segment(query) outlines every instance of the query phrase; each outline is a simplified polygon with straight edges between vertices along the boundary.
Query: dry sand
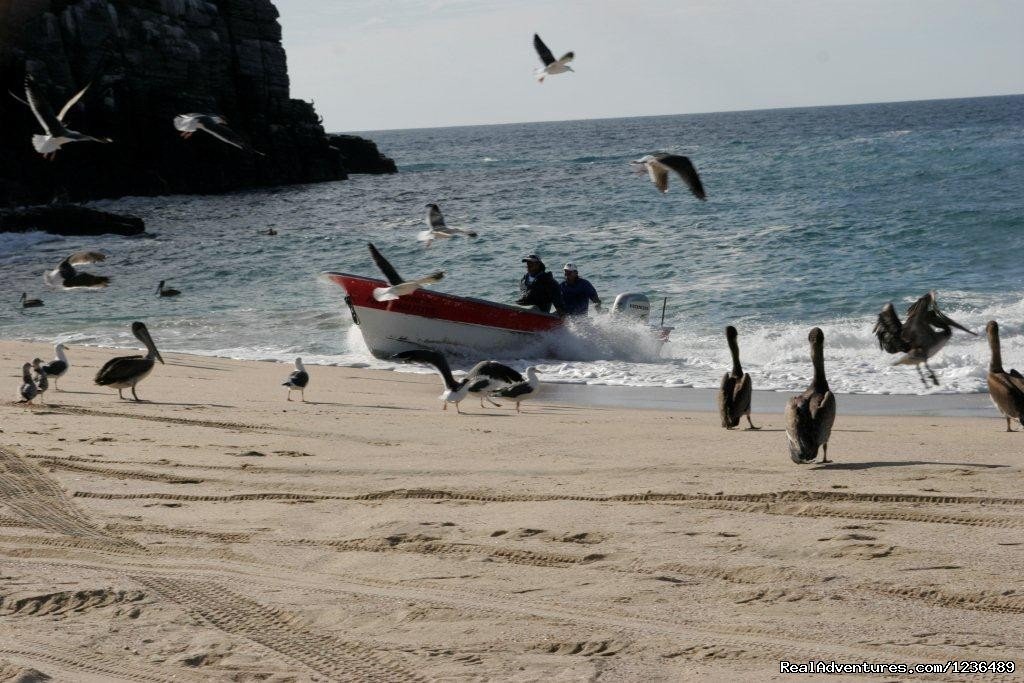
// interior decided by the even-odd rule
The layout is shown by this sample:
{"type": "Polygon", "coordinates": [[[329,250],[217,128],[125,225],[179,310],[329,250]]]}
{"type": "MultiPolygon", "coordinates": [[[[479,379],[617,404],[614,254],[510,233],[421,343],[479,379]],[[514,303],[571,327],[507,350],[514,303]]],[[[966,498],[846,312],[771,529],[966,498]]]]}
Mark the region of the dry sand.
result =
{"type": "MultiPolygon", "coordinates": [[[[1024,557],[1024,433],[1006,434],[999,418],[843,417],[841,396],[830,465],[795,466],[788,458],[781,414],[754,415],[760,432],[724,432],[713,413],[685,413],[531,404],[522,415],[465,402],[466,416],[440,410],[436,377],[314,366],[306,404],[284,402],[287,366],[168,354],[139,392],[153,403],[132,403],[90,383],[96,368],[116,351],[72,347],[70,373],[42,407],[14,405],[22,360],[51,354],[47,346],[0,342],[4,399],[0,407],[0,676],[66,681],[507,680],[778,680],[780,659],[852,662],[943,662],[949,659],[1021,660],[1024,557]]],[[[1008,679],[946,675],[942,679],[1008,679]]]]}

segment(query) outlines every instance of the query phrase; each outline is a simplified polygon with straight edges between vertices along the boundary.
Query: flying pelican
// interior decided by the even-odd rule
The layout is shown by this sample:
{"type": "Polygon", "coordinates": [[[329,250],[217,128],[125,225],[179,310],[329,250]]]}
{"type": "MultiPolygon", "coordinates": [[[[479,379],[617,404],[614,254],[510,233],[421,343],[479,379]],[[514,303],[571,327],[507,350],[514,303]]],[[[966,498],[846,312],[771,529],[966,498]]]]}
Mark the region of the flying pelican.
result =
{"type": "Polygon", "coordinates": [[[540,383],[534,366],[531,366],[526,369],[526,380],[499,389],[490,393],[491,397],[502,398],[507,398],[515,401],[517,414],[521,412],[520,407],[521,402],[536,396],[540,387],[540,383]]]}
{"type": "Polygon", "coordinates": [[[549,49],[541,39],[535,32],[533,39],[534,46],[544,66],[538,68],[535,72],[535,76],[540,83],[543,83],[545,76],[554,75],[574,70],[567,65],[574,59],[574,52],[570,51],[557,60],[549,49]]]}
{"type": "Polygon", "coordinates": [[[26,363],[22,365],[23,382],[20,388],[20,393],[22,400],[18,403],[24,403],[31,404],[32,400],[38,395],[38,388],[33,380],[31,372],[32,368],[32,363],[26,363]]]}
{"type": "Polygon", "coordinates": [[[105,255],[99,252],[91,251],[84,251],[74,253],[67,257],[54,269],[44,274],[44,282],[48,285],[54,287],[59,286],[66,289],[75,288],[93,288],[106,287],[110,280],[108,276],[98,276],[87,273],[78,272],[73,266],[84,264],[101,262],[107,259],[105,255]]]}
{"type": "Polygon", "coordinates": [[[241,138],[237,133],[227,126],[226,119],[220,115],[199,113],[189,113],[174,117],[174,125],[184,139],[188,139],[196,132],[202,130],[226,143],[243,150],[263,156],[267,156],[256,150],[241,138]]]}
{"type": "Polygon", "coordinates": [[[746,416],[750,430],[760,429],[752,424],[751,417],[752,380],[749,374],[743,372],[740,362],[737,338],[738,334],[736,328],[730,325],[726,327],[726,336],[732,359],[732,370],[723,376],[720,391],[718,395],[718,403],[722,426],[727,429],[732,429],[738,426],[741,418],[746,416]]]}
{"type": "Polygon", "coordinates": [[[495,361],[481,361],[471,368],[466,376],[469,382],[468,392],[479,396],[481,408],[485,408],[484,400],[496,407],[501,407],[501,405],[492,400],[488,394],[505,386],[525,382],[524,378],[519,372],[508,366],[495,361]]]}
{"type": "Polygon", "coordinates": [[[425,247],[429,248],[435,239],[444,239],[462,236],[469,237],[477,237],[477,232],[460,228],[452,227],[447,226],[437,203],[430,203],[426,205],[428,209],[426,221],[429,229],[420,232],[417,236],[417,240],[425,243],[425,247]]]}
{"type": "Polygon", "coordinates": [[[40,403],[43,403],[44,394],[49,389],[49,384],[47,376],[43,368],[44,362],[39,358],[35,358],[32,362],[32,366],[35,372],[34,380],[37,387],[40,403]]]}
{"type": "Polygon", "coordinates": [[[309,375],[304,366],[301,357],[295,359],[295,369],[281,385],[288,387],[287,401],[291,401],[290,395],[293,390],[299,390],[302,402],[304,402],[304,390],[308,384],[309,380],[309,375]]]}
{"type": "Polygon", "coordinates": [[[813,380],[807,390],[800,395],[792,397],[788,402],[785,411],[787,436],[792,460],[797,463],[807,463],[816,460],[819,447],[823,449],[822,463],[829,462],[827,456],[827,448],[836,413],[836,400],[830,389],[825,375],[823,346],[824,342],[824,335],[820,328],[815,327],[808,333],[814,370],[813,380]]]}
{"type": "Polygon", "coordinates": [[[44,136],[37,134],[32,136],[32,143],[35,150],[52,161],[61,147],[72,142],[89,141],[101,143],[110,143],[110,139],[93,137],[67,128],[63,121],[68,112],[81,98],[92,84],[87,85],[68,100],[58,114],[55,115],[49,103],[39,93],[34,79],[27,74],[24,81],[26,100],[17,99],[29,107],[45,132],[44,136]]]}
{"type": "Polygon", "coordinates": [[[991,353],[991,357],[987,381],[991,400],[1006,419],[1006,431],[1016,431],[1011,428],[1011,420],[1016,419],[1024,426],[1024,375],[1013,369],[1004,371],[1002,364],[998,322],[993,320],[988,322],[986,330],[991,353]]]}
{"type": "Polygon", "coordinates": [[[422,287],[441,281],[444,276],[444,271],[435,271],[431,275],[405,282],[385,288],[375,288],[372,293],[374,299],[380,302],[391,301],[396,300],[403,296],[410,294],[422,287]]]}
{"type": "Polygon", "coordinates": [[[923,384],[927,389],[928,385],[920,366],[923,364],[935,386],[939,385],[936,375],[926,362],[942,349],[952,335],[952,326],[976,336],[976,334],[943,314],[937,307],[937,292],[931,291],[920,298],[908,308],[906,321],[901,323],[891,302],[884,307],[873,330],[879,341],[879,347],[890,354],[901,353],[905,354],[892,364],[897,365],[915,365],[923,384]]]}
{"type": "Polygon", "coordinates": [[[140,401],[136,391],[136,386],[150,374],[155,366],[155,361],[164,362],[151,337],[145,325],[141,322],[132,322],[131,328],[133,335],[144,344],[148,351],[146,356],[139,355],[116,357],[106,362],[98,372],[95,378],[95,384],[102,386],[109,386],[117,389],[119,393],[119,398],[123,399],[122,390],[130,387],[135,400],[140,401]]]}
{"type": "Polygon", "coordinates": [[[21,304],[22,308],[26,308],[43,307],[45,303],[40,299],[27,299],[27,293],[23,292],[20,299],[21,304]]]}
{"type": "Polygon", "coordinates": [[[180,295],[181,292],[179,290],[171,288],[164,288],[165,281],[161,280],[158,286],[157,293],[160,297],[172,297],[180,295]]]}
{"type": "Polygon", "coordinates": [[[670,170],[674,172],[686,183],[693,195],[702,201],[706,200],[706,194],[701,180],[694,166],[688,157],[664,153],[648,154],[630,163],[635,166],[644,168],[655,186],[663,193],[668,193],[668,174],[670,170]]]}
{"type": "Polygon", "coordinates": [[[56,359],[42,366],[42,370],[46,376],[54,378],[54,387],[55,391],[60,391],[58,384],[60,378],[64,376],[70,368],[70,364],[65,354],[66,348],[63,343],[59,343],[54,347],[56,359]]]}

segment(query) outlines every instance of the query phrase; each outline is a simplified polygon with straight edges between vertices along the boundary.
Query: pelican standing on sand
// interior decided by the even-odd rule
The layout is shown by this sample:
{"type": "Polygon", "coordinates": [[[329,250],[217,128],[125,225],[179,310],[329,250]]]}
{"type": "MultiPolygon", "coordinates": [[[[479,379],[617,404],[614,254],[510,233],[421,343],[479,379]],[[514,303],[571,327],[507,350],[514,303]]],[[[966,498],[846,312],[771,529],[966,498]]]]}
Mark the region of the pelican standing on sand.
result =
{"type": "Polygon", "coordinates": [[[727,429],[732,429],[738,426],[741,418],[745,416],[751,430],[760,429],[752,424],[751,417],[752,381],[749,374],[744,373],[740,362],[736,328],[730,325],[726,327],[726,336],[732,359],[732,370],[723,376],[720,391],[718,395],[718,403],[722,426],[727,429]]]}
{"type": "Polygon", "coordinates": [[[988,322],[986,329],[991,353],[991,357],[987,381],[991,400],[1006,420],[1006,432],[1016,431],[1011,428],[1011,420],[1015,419],[1024,426],[1024,375],[1012,368],[1008,372],[1003,369],[1002,363],[998,323],[994,320],[988,322]]]}
{"type": "Polygon", "coordinates": [[[98,372],[95,378],[95,384],[102,386],[109,386],[118,390],[119,398],[123,399],[122,390],[126,388],[131,388],[134,401],[140,401],[136,391],[136,386],[150,374],[154,368],[156,361],[164,362],[151,337],[145,325],[137,321],[132,324],[131,329],[134,336],[144,344],[148,352],[146,356],[137,355],[116,357],[106,362],[98,372]]]}
{"type": "Polygon", "coordinates": [[[534,46],[542,62],[543,66],[539,68],[535,71],[535,76],[539,83],[543,83],[546,76],[559,74],[572,71],[574,70],[567,64],[574,59],[574,52],[571,51],[566,53],[560,58],[556,60],[553,54],[536,32],[533,38],[534,46]]]}
{"type": "Polygon", "coordinates": [[[243,140],[237,133],[227,126],[226,119],[220,115],[199,113],[190,113],[176,116],[174,120],[174,125],[184,139],[189,139],[196,131],[204,131],[226,143],[243,150],[263,156],[267,156],[256,150],[243,140]]]}
{"type": "Polygon", "coordinates": [[[32,377],[32,363],[25,363],[22,367],[22,384],[20,388],[20,395],[22,399],[19,403],[25,403],[30,404],[33,399],[38,395],[38,389],[32,377]]]}
{"type": "Polygon", "coordinates": [[[62,287],[66,289],[77,288],[95,288],[106,287],[110,280],[108,276],[99,276],[77,271],[73,266],[101,262],[106,259],[106,255],[100,252],[92,251],[83,251],[74,253],[67,257],[54,269],[44,274],[44,282],[50,287],[62,287]]]}
{"type": "Polygon", "coordinates": [[[426,221],[429,229],[420,232],[417,236],[417,240],[425,243],[425,247],[429,248],[435,239],[445,239],[462,236],[469,237],[477,237],[477,232],[460,228],[452,227],[447,226],[437,203],[430,203],[425,206],[428,208],[426,221]]]}
{"type": "Polygon", "coordinates": [[[180,295],[181,292],[179,290],[172,288],[165,288],[165,281],[161,280],[158,286],[157,293],[160,297],[174,297],[180,295]]]}
{"type": "Polygon", "coordinates": [[[32,143],[35,150],[49,160],[53,160],[63,145],[74,142],[89,141],[101,143],[110,143],[111,139],[94,137],[67,128],[63,121],[68,112],[81,98],[92,84],[87,85],[68,100],[58,114],[55,115],[51,106],[40,94],[33,78],[27,74],[24,82],[27,101],[19,100],[28,105],[45,132],[42,136],[38,134],[32,136],[32,143]]]}
{"type": "Polygon", "coordinates": [[[923,364],[935,386],[939,386],[939,381],[927,361],[942,349],[949,340],[954,326],[972,335],[977,335],[942,313],[937,306],[937,294],[934,290],[921,297],[908,308],[906,320],[901,323],[891,302],[884,307],[873,330],[879,341],[880,348],[891,354],[904,353],[893,365],[915,365],[923,384],[927,388],[928,384],[920,367],[923,364]]]}
{"type": "Polygon", "coordinates": [[[830,389],[825,375],[823,345],[824,347],[824,334],[820,328],[814,327],[808,335],[814,372],[813,379],[807,390],[800,395],[792,397],[787,404],[785,411],[787,437],[792,460],[797,463],[808,463],[816,460],[819,447],[823,449],[822,463],[829,462],[827,455],[827,448],[836,413],[836,400],[830,389]]]}
{"type": "Polygon", "coordinates": [[[44,302],[40,299],[27,299],[27,293],[23,292],[20,299],[22,309],[23,308],[27,308],[44,307],[44,302]]]}
{"type": "Polygon", "coordinates": [[[537,376],[535,367],[531,366],[526,369],[526,378],[524,381],[515,383],[492,392],[490,396],[496,398],[506,398],[515,401],[517,414],[521,412],[520,404],[524,401],[536,397],[540,387],[540,382],[537,376]]]}
{"type": "Polygon", "coordinates": [[[64,376],[70,368],[70,364],[65,354],[66,348],[63,343],[58,343],[54,348],[56,358],[49,363],[43,365],[41,369],[47,377],[54,377],[54,387],[55,391],[60,391],[58,384],[60,378],[64,376]]]}
{"type": "Polygon", "coordinates": [[[686,184],[694,196],[703,201],[706,201],[706,194],[700,177],[690,159],[685,156],[661,153],[647,155],[629,163],[637,167],[646,170],[652,182],[661,193],[667,193],[669,185],[668,177],[670,171],[675,172],[686,184]]]}
{"type": "Polygon", "coordinates": [[[290,397],[293,390],[300,390],[301,400],[304,403],[304,390],[308,384],[310,378],[308,373],[305,369],[301,357],[294,360],[295,369],[286,379],[281,385],[288,387],[287,401],[291,401],[290,397]]]}

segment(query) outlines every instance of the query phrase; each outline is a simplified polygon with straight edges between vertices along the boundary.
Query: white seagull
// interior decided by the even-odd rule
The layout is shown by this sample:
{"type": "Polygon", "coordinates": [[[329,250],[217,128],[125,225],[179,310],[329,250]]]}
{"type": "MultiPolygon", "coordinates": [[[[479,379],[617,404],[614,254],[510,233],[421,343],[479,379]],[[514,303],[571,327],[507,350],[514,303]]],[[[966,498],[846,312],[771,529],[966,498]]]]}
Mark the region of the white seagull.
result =
{"type": "Polygon", "coordinates": [[[73,266],[101,262],[106,259],[106,255],[100,252],[92,251],[83,251],[74,253],[67,257],[54,269],[45,273],[43,277],[45,283],[52,287],[62,287],[66,289],[77,288],[95,288],[106,287],[110,280],[109,276],[99,276],[77,271],[73,266]]]}
{"type": "Polygon", "coordinates": [[[305,370],[301,357],[295,359],[295,369],[281,385],[288,387],[287,401],[291,401],[290,395],[293,390],[300,390],[301,399],[304,403],[304,390],[308,384],[309,380],[309,373],[305,370]]]}
{"type": "Polygon", "coordinates": [[[56,359],[46,364],[42,365],[41,371],[48,377],[54,378],[54,387],[55,391],[60,391],[58,384],[60,378],[64,376],[70,368],[70,364],[65,354],[66,348],[63,343],[59,343],[54,347],[56,359]]]}
{"type": "Polygon", "coordinates": [[[442,280],[444,276],[444,271],[436,271],[430,275],[384,288],[375,288],[372,293],[375,300],[381,302],[397,300],[401,297],[412,293],[421,287],[427,286],[433,284],[442,280]]]}
{"type": "Polygon", "coordinates": [[[426,221],[428,229],[420,232],[417,236],[417,240],[425,243],[425,247],[429,248],[432,243],[435,239],[445,239],[462,236],[469,237],[477,237],[477,232],[459,228],[447,226],[437,203],[430,203],[426,205],[428,209],[426,221]]]}
{"type": "Polygon", "coordinates": [[[248,152],[254,153],[263,156],[267,156],[256,150],[243,140],[237,133],[227,126],[226,119],[220,115],[199,113],[189,113],[174,117],[174,126],[186,140],[199,130],[204,131],[226,143],[248,152]]]}
{"type": "Polygon", "coordinates": [[[484,401],[486,400],[495,407],[501,407],[501,405],[492,400],[488,394],[506,386],[523,382],[524,378],[519,372],[510,367],[495,361],[482,361],[469,370],[466,376],[469,381],[469,393],[477,395],[480,400],[481,408],[486,408],[484,401]]]}
{"type": "Polygon", "coordinates": [[[81,98],[92,84],[87,85],[68,100],[58,114],[55,115],[51,106],[39,93],[34,79],[26,74],[25,85],[26,101],[14,96],[19,101],[29,106],[45,133],[32,135],[32,143],[35,150],[49,160],[53,160],[58,150],[64,145],[72,142],[89,141],[109,144],[110,139],[93,137],[67,128],[63,121],[68,112],[81,98]]]}
{"type": "Polygon", "coordinates": [[[535,398],[540,387],[540,382],[537,376],[535,367],[531,366],[526,369],[526,380],[521,382],[516,383],[492,392],[489,396],[497,398],[507,398],[515,401],[516,405],[516,412],[520,414],[520,403],[531,398],[535,398]]]}
{"type": "Polygon", "coordinates": [[[701,180],[695,168],[689,158],[685,156],[662,153],[647,155],[630,163],[646,169],[653,184],[663,193],[668,193],[668,174],[670,170],[679,175],[698,199],[705,200],[706,196],[701,180]]]}
{"type": "Polygon", "coordinates": [[[574,52],[570,51],[565,54],[560,58],[556,60],[550,50],[541,39],[535,32],[533,39],[534,46],[544,66],[539,68],[535,72],[535,76],[540,83],[543,83],[545,76],[554,75],[574,70],[567,64],[574,59],[574,52]]]}

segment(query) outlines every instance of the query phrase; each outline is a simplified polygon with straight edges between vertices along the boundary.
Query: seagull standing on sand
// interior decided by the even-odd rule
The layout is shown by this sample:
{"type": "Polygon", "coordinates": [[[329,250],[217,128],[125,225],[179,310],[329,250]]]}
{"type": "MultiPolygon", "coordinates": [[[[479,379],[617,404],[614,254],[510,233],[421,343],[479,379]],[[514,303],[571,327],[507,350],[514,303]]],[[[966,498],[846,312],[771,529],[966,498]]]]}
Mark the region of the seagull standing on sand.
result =
{"type": "Polygon", "coordinates": [[[131,328],[133,335],[146,346],[148,352],[146,356],[139,355],[116,357],[104,364],[98,372],[95,378],[95,384],[102,386],[109,386],[118,390],[119,398],[123,399],[122,390],[126,388],[131,388],[133,397],[138,403],[140,400],[136,392],[136,385],[145,379],[154,369],[156,361],[164,362],[151,337],[145,325],[141,322],[134,322],[131,328]]]}
{"type": "Polygon", "coordinates": [[[1003,370],[998,323],[994,320],[987,323],[987,333],[991,356],[987,381],[991,400],[1006,420],[1006,431],[1016,431],[1011,428],[1011,420],[1015,419],[1024,426],[1024,375],[1014,369],[1007,371],[1003,370]]]}
{"type": "Polygon", "coordinates": [[[469,393],[477,395],[480,400],[481,408],[485,408],[485,400],[495,407],[501,407],[501,405],[492,400],[489,395],[492,392],[509,385],[520,383],[525,381],[524,377],[517,371],[510,367],[495,361],[482,361],[469,370],[467,377],[469,381],[469,393]]]}
{"type": "Polygon", "coordinates": [[[295,359],[295,369],[281,385],[288,387],[287,401],[291,401],[290,395],[293,390],[300,390],[301,400],[304,403],[304,390],[308,384],[309,380],[309,375],[304,366],[301,357],[295,359]]]}
{"type": "Polygon", "coordinates": [[[23,381],[19,391],[22,399],[19,403],[26,403],[30,404],[33,399],[38,395],[38,389],[33,380],[31,372],[32,368],[32,363],[25,363],[22,367],[23,381]]]}
{"type": "Polygon", "coordinates": [[[165,288],[165,281],[161,280],[158,286],[157,293],[160,297],[174,297],[179,295],[182,293],[178,290],[173,288],[165,288]]]}
{"type": "Polygon", "coordinates": [[[188,139],[197,131],[204,131],[228,144],[248,152],[254,153],[263,156],[267,155],[254,149],[246,142],[237,133],[227,126],[226,119],[220,115],[197,113],[189,113],[176,116],[174,120],[174,125],[184,139],[188,139]]]}
{"type": "Polygon", "coordinates": [[[70,365],[65,354],[66,347],[63,343],[59,343],[54,347],[56,359],[42,366],[42,370],[47,377],[53,377],[55,391],[60,391],[58,384],[60,378],[68,372],[70,365]]]}
{"type": "Polygon", "coordinates": [[[669,184],[668,179],[669,170],[675,172],[687,185],[695,197],[701,200],[706,200],[706,194],[701,180],[694,166],[688,157],[664,153],[651,154],[647,155],[629,163],[646,170],[653,184],[663,193],[667,193],[669,184]]]}
{"type": "Polygon", "coordinates": [[[43,135],[37,134],[32,136],[32,143],[35,150],[49,160],[53,160],[61,147],[67,143],[86,141],[105,143],[112,142],[107,138],[97,138],[67,128],[62,121],[68,112],[82,97],[91,85],[87,85],[68,100],[58,114],[55,115],[51,106],[41,95],[32,76],[26,75],[25,84],[26,101],[16,97],[14,98],[28,105],[45,132],[43,135]]]}
{"type": "Polygon", "coordinates": [[[426,221],[429,229],[420,232],[417,236],[417,240],[425,243],[425,247],[429,248],[435,239],[445,239],[462,236],[469,237],[478,237],[476,232],[459,228],[447,226],[437,203],[430,203],[426,205],[428,210],[426,221]]]}
{"type": "Polygon", "coordinates": [[[78,272],[73,266],[78,265],[102,262],[107,258],[101,252],[89,251],[75,252],[67,257],[54,269],[44,274],[44,282],[51,287],[62,287],[66,289],[77,288],[93,288],[106,287],[110,280],[108,276],[98,276],[87,273],[78,272]]]}
{"type": "Polygon", "coordinates": [[[44,305],[43,301],[40,299],[27,299],[27,293],[23,292],[20,299],[22,308],[32,308],[45,306],[44,305]]]}
{"type": "Polygon", "coordinates": [[[521,402],[536,397],[540,386],[535,367],[531,366],[526,369],[526,381],[518,382],[492,392],[489,396],[497,398],[507,398],[515,401],[517,414],[521,412],[520,407],[521,402]]]}
{"type": "Polygon", "coordinates": [[[445,388],[439,397],[445,411],[450,403],[456,405],[456,412],[461,413],[459,405],[470,393],[482,392],[494,382],[507,383],[511,377],[518,376],[518,372],[499,363],[488,361],[482,362],[473,367],[467,376],[460,380],[455,379],[445,356],[436,350],[428,349],[414,349],[395,354],[390,359],[408,363],[417,363],[429,365],[435,368],[443,379],[445,388]]]}
{"type": "Polygon", "coordinates": [[[567,64],[574,59],[574,52],[570,51],[565,54],[560,58],[556,60],[550,50],[541,39],[535,32],[533,39],[534,46],[542,62],[543,66],[539,68],[535,71],[535,77],[542,84],[546,76],[559,74],[574,70],[567,64]]]}
{"type": "Polygon", "coordinates": [[[49,389],[49,384],[46,373],[43,369],[44,363],[42,359],[36,358],[32,362],[32,366],[35,372],[34,380],[37,386],[40,403],[44,403],[43,399],[45,392],[49,389]]]}

